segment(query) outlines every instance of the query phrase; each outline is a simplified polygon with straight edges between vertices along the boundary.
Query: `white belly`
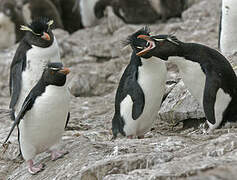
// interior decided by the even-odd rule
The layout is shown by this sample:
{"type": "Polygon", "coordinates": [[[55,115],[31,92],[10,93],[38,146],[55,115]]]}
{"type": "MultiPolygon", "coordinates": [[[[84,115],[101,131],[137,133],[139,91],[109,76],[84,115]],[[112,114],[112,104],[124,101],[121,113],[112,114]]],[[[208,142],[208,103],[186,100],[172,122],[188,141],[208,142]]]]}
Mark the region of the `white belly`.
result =
{"type": "Polygon", "coordinates": [[[32,159],[35,155],[48,149],[59,142],[63,133],[69,110],[69,104],[70,98],[68,90],[66,86],[60,87],[50,85],[46,87],[46,91],[42,95],[36,99],[35,103],[32,109],[26,113],[24,119],[21,121],[19,126],[20,130],[20,141],[21,149],[24,159],[27,160],[32,159]]]}
{"type": "Polygon", "coordinates": [[[223,113],[227,107],[231,100],[231,96],[230,98],[229,94],[223,93],[225,92],[221,89],[219,89],[216,96],[215,110],[215,114],[216,122],[215,124],[212,124],[207,121],[209,127],[209,131],[210,131],[217,128],[221,124],[223,117],[223,113]]]}
{"type": "Polygon", "coordinates": [[[16,109],[16,113],[18,113],[21,108],[22,104],[32,88],[34,87],[40,78],[43,72],[44,67],[45,67],[48,62],[61,62],[59,51],[59,50],[56,39],[54,39],[54,42],[50,47],[46,48],[42,48],[34,46],[29,50],[27,52],[27,56],[26,69],[22,74],[22,87],[18,102],[17,101],[16,109]]]}
{"type": "Polygon", "coordinates": [[[237,1],[235,0],[222,0],[222,16],[221,25],[220,44],[220,48],[222,53],[226,55],[228,55],[232,54],[237,51],[237,38],[235,38],[237,33],[237,1]]]}
{"type": "Polygon", "coordinates": [[[171,57],[173,58],[169,58],[171,62],[175,63],[178,67],[180,75],[185,85],[192,95],[199,103],[202,107],[203,105],[203,99],[204,89],[205,85],[206,77],[203,71],[202,71],[199,63],[197,63],[178,57],[171,57]]]}
{"type": "Polygon", "coordinates": [[[140,117],[136,120],[132,120],[132,107],[133,103],[131,98],[129,95],[121,102],[120,107],[120,113],[123,118],[125,122],[124,130],[127,136],[132,135],[142,135],[146,132],[151,128],[154,121],[157,113],[160,108],[161,103],[165,90],[165,85],[167,73],[166,66],[164,62],[156,58],[151,58],[146,60],[146,59],[142,60],[143,65],[138,69],[139,72],[138,77],[138,81],[144,93],[145,97],[145,104],[143,112],[140,117]]]}

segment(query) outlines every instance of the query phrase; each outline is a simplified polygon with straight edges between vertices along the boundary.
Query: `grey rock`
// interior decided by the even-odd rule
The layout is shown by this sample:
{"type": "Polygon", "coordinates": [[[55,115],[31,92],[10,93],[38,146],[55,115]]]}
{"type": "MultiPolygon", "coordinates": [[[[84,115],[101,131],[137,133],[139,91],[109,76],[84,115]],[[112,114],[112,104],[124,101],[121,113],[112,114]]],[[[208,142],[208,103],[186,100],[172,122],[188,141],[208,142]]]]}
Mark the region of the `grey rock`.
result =
{"type": "Polygon", "coordinates": [[[180,80],[172,89],[162,104],[160,109],[159,112],[159,119],[168,122],[172,124],[175,124],[183,120],[192,118],[195,119],[199,119],[205,117],[203,110],[200,106],[198,102],[191,96],[190,92],[186,89],[182,80],[180,80]]]}
{"type": "MultiPolygon", "coordinates": [[[[34,176],[27,173],[26,163],[17,161],[16,157],[18,153],[17,133],[15,130],[10,140],[11,142],[5,152],[0,145],[0,179],[22,180],[27,179],[37,180],[46,179],[84,179],[127,180],[183,179],[224,179],[231,180],[236,178],[237,128],[224,128],[215,130],[212,134],[206,135],[190,132],[192,129],[184,130],[180,127],[176,127],[177,132],[170,129],[168,123],[173,120],[165,116],[162,122],[158,117],[152,131],[147,133],[144,139],[128,139],[119,137],[114,141],[110,141],[112,136],[111,129],[111,121],[113,116],[115,91],[122,73],[130,58],[131,48],[122,49],[120,41],[125,39],[128,35],[143,26],[123,25],[119,27],[108,28],[106,20],[104,24],[78,31],[71,35],[61,31],[55,34],[62,49],[63,61],[71,70],[69,82],[79,89],[76,93],[85,92],[93,96],[72,98],[71,105],[71,117],[67,129],[64,133],[60,145],[63,149],[71,151],[65,157],[54,162],[50,160],[49,154],[43,153],[35,158],[35,162],[42,162],[46,164],[45,170],[34,176]],[[113,51],[108,51],[109,46],[114,47],[113,51]]],[[[170,20],[165,24],[156,24],[151,26],[151,30],[155,33],[171,33],[174,29],[180,39],[187,42],[194,41],[203,43],[215,48],[217,47],[219,9],[221,1],[217,0],[201,1],[193,5],[183,13],[183,20],[175,19],[170,20]]],[[[194,100],[184,87],[175,67],[168,65],[169,73],[167,87],[167,92],[170,103],[166,101],[164,105],[171,110],[180,99],[180,106],[176,106],[175,111],[177,119],[181,116],[185,117],[196,116],[197,107],[194,100]],[[189,105],[194,107],[183,109],[189,105]]],[[[0,52],[0,89],[0,143],[5,139],[12,123],[9,117],[8,106],[9,102],[8,77],[10,63],[14,54],[16,47],[0,52]]]]}

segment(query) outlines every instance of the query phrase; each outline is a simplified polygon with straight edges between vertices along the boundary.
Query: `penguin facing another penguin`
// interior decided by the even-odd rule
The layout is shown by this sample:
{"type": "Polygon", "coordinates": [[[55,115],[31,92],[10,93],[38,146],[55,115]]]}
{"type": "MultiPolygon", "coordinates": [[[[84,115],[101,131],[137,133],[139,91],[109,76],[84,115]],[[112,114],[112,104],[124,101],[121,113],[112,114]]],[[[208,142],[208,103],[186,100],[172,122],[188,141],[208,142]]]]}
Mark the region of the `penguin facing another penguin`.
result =
{"type": "Polygon", "coordinates": [[[46,67],[40,79],[35,86],[34,86],[25,99],[23,104],[5,141],[6,143],[16,125],[19,126],[20,136],[20,146],[23,157],[29,164],[29,169],[28,169],[31,174],[35,174],[44,169],[42,164],[36,166],[33,163],[33,158],[38,154],[47,150],[51,150],[51,159],[55,160],[63,156],[68,151],[60,151],[56,150],[56,145],[60,141],[67,119],[69,108],[69,95],[67,91],[66,80],[66,75],[70,72],[68,68],[63,67],[62,63],[49,63],[46,67]]]}
{"type": "Polygon", "coordinates": [[[130,36],[127,43],[130,44],[133,50],[131,57],[130,62],[126,68],[120,80],[115,99],[115,111],[114,116],[112,120],[112,126],[113,138],[116,138],[118,133],[120,133],[125,136],[131,137],[134,136],[138,136],[138,138],[143,138],[145,133],[150,130],[155,119],[157,113],[160,107],[161,102],[165,91],[165,87],[166,77],[167,72],[165,64],[163,61],[159,61],[153,58],[147,59],[141,58],[136,55],[137,51],[137,41],[147,44],[145,40],[137,39],[137,36],[144,33],[148,33],[148,29],[144,28],[145,29],[141,29],[130,36]]]}
{"type": "Polygon", "coordinates": [[[237,78],[233,69],[227,59],[217,51],[209,47],[195,43],[186,43],[182,42],[172,35],[161,35],[151,36],[144,34],[137,37],[146,40],[149,46],[145,46],[140,43],[141,49],[137,54],[138,55],[147,58],[154,56],[167,61],[169,57],[174,56],[182,57],[185,59],[176,60],[175,62],[179,67],[184,84],[203,106],[209,128],[207,132],[210,132],[221,125],[227,122],[236,121],[237,103],[237,78]]]}

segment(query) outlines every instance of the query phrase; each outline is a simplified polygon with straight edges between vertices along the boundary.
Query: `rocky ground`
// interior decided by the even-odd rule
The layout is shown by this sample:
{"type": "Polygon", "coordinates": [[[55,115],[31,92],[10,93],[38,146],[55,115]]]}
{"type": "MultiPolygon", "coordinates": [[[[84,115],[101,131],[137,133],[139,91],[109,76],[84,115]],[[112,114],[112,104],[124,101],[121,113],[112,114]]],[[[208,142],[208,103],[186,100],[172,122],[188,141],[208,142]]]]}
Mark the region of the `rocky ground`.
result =
{"type": "MultiPolygon", "coordinates": [[[[151,131],[146,134],[145,139],[126,139],[122,137],[110,142],[111,136],[111,121],[113,114],[115,91],[124,68],[129,60],[131,49],[122,47],[121,42],[131,33],[142,27],[142,25],[126,25],[117,18],[108,9],[108,17],[98,26],[78,31],[71,35],[61,30],[56,30],[55,33],[61,49],[61,53],[64,63],[71,68],[72,72],[69,78],[69,85],[72,93],[71,110],[71,117],[69,125],[62,138],[61,147],[71,152],[65,157],[54,162],[50,160],[49,154],[43,153],[36,157],[35,161],[45,163],[46,169],[33,177],[27,171],[25,162],[21,162],[16,158],[18,150],[16,131],[11,138],[9,146],[5,153],[0,146],[0,179],[33,179],[37,180],[48,179],[116,180],[132,180],[181,179],[203,180],[236,179],[237,161],[237,128],[226,128],[215,130],[211,135],[204,135],[197,129],[190,127],[198,124],[198,119],[203,118],[203,113],[196,101],[185,88],[177,73],[177,69],[171,64],[167,64],[169,71],[167,82],[167,96],[163,103],[160,111],[157,115],[157,119],[151,131]],[[183,120],[177,127],[173,126],[183,120]]],[[[150,27],[153,33],[174,33],[180,40],[198,42],[217,48],[218,40],[218,29],[221,0],[199,0],[182,14],[182,19],[171,19],[166,23],[158,22],[150,27]]],[[[8,109],[9,100],[8,83],[9,66],[17,45],[0,53],[0,69],[1,73],[0,90],[0,140],[2,143],[11,126],[8,109]]]]}

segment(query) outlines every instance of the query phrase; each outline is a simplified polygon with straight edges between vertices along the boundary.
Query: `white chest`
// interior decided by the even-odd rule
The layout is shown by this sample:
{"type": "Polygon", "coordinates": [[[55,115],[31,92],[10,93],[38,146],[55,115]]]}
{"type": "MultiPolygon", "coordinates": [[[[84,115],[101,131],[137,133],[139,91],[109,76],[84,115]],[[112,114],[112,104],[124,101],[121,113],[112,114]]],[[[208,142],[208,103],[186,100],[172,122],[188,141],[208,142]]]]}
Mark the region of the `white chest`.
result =
{"type": "Polygon", "coordinates": [[[221,25],[220,44],[220,48],[223,54],[228,55],[232,54],[237,51],[237,39],[232,37],[236,37],[237,31],[237,1],[235,0],[222,0],[222,16],[221,25]]]}
{"type": "MultiPolygon", "coordinates": [[[[203,104],[203,98],[205,86],[206,77],[202,70],[201,69],[200,65],[191,61],[185,60],[181,58],[177,57],[170,58],[172,62],[173,62],[178,66],[181,77],[185,85],[190,92],[198,101],[202,108],[203,104]]],[[[227,95],[222,89],[217,90],[215,106],[214,105],[216,123],[213,126],[212,124],[208,122],[208,123],[210,130],[214,129],[218,127],[222,121],[223,117],[223,113],[231,100],[231,98],[228,93],[227,95]]]]}
{"type": "Polygon", "coordinates": [[[172,61],[170,62],[174,62],[178,67],[180,75],[185,85],[192,95],[198,101],[201,106],[203,105],[202,101],[203,101],[204,88],[205,86],[206,77],[204,73],[201,68],[199,63],[192,62],[179,57],[173,57],[169,59],[172,61]]]}
{"type": "Polygon", "coordinates": [[[8,48],[9,47],[15,44],[16,39],[15,28],[15,24],[11,21],[9,17],[4,14],[5,13],[0,12],[0,35],[1,33],[0,40],[0,49],[8,48]]]}
{"type": "Polygon", "coordinates": [[[42,48],[34,46],[28,51],[27,50],[26,59],[26,68],[24,72],[23,70],[22,77],[22,88],[20,98],[18,103],[21,107],[22,102],[30,91],[40,78],[43,72],[44,67],[45,67],[48,62],[61,62],[60,57],[59,50],[56,39],[55,39],[53,44],[50,47],[46,48],[42,48]]]}
{"type": "Polygon", "coordinates": [[[92,26],[97,24],[99,22],[97,22],[98,20],[95,15],[94,9],[95,5],[99,0],[80,0],[80,10],[82,21],[83,26],[88,27],[92,26]]]}
{"type": "Polygon", "coordinates": [[[130,135],[142,135],[151,128],[152,124],[160,107],[161,101],[165,91],[165,85],[167,72],[165,62],[156,58],[151,58],[147,60],[142,60],[143,65],[139,67],[138,72],[138,82],[142,89],[144,93],[145,97],[145,104],[143,112],[140,117],[136,120],[132,120],[132,107],[133,103],[131,98],[129,95],[121,102],[120,107],[120,113],[123,118],[125,122],[124,130],[127,136],[130,135]]]}
{"type": "Polygon", "coordinates": [[[45,92],[41,96],[37,98],[34,105],[31,110],[27,112],[24,118],[20,123],[20,139],[22,152],[25,159],[32,158],[31,151],[35,152],[35,154],[42,152],[49,148],[55,144],[59,141],[63,133],[66,121],[69,110],[69,102],[70,98],[68,90],[66,87],[47,86],[45,92]]]}

